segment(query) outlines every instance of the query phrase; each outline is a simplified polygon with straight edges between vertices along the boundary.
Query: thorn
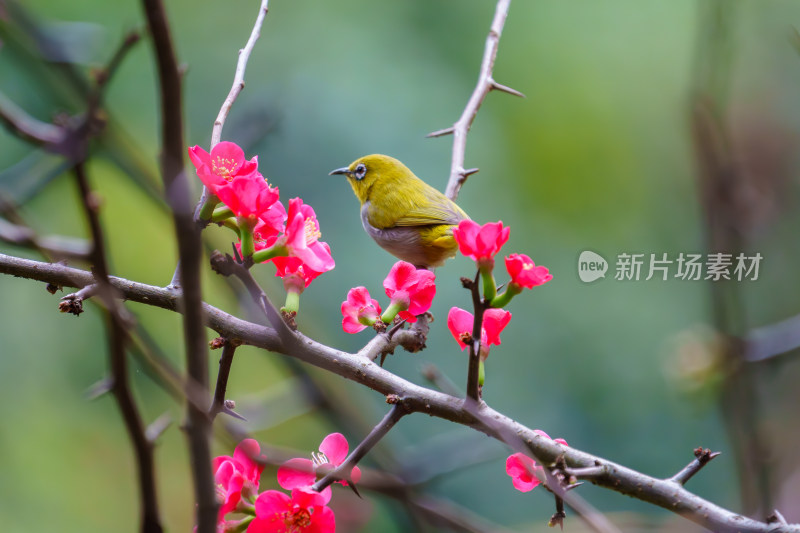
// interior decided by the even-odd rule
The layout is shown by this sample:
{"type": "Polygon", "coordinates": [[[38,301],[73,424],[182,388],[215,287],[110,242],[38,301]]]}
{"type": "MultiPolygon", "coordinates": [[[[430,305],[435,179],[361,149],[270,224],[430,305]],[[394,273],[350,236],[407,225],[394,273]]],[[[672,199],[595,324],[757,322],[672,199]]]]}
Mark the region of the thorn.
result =
{"type": "Polygon", "coordinates": [[[497,90],[505,93],[524,98],[525,96],[524,94],[510,87],[501,84],[497,82],[492,79],[491,81],[490,88],[493,90],[497,90]]]}
{"type": "Polygon", "coordinates": [[[360,494],[356,486],[352,481],[348,480],[348,485],[351,489],[359,498],[363,499],[363,498],[360,494]]]}
{"type": "Polygon", "coordinates": [[[453,126],[446,128],[435,131],[430,133],[426,135],[426,138],[432,138],[444,136],[449,135],[454,133],[454,126],[453,126]]]}
{"type": "Polygon", "coordinates": [[[172,417],[169,412],[165,412],[148,426],[145,432],[145,436],[149,442],[154,443],[172,423],[172,417]]]}
{"type": "Polygon", "coordinates": [[[244,421],[248,421],[244,416],[238,413],[232,409],[226,407],[222,407],[224,408],[219,412],[226,414],[234,418],[244,421]]]}
{"type": "Polygon", "coordinates": [[[575,482],[571,483],[565,487],[564,488],[565,492],[570,491],[584,484],[586,482],[580,481],[579,482],[575,482]]]}
{"type": "Polygon", "coordinates": [[[84,394],[87,400],[94,400],[110,392],[113,387],[113,380],[107,377],[102,379],[89,387],[84,394]]]}
{"type": "Polygon", "coordinates": [[[463,177],[465,179],[471,175],[476,173],[479,172],[479,168],[472,168],[461,171],[461,174],[463,177]]]}

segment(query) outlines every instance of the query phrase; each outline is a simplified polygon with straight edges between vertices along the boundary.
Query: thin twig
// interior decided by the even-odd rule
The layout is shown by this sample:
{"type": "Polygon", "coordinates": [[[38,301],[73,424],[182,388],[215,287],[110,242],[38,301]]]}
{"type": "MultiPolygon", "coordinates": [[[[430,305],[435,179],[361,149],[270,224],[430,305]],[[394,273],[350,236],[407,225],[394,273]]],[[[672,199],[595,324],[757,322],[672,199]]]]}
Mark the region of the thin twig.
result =
{"type": "Polygon", "coordinates": [[[721,452],[712,452],[708,449],[704,449],[700,447],[694,450],[695,459],[680,471],[668,480],[683,485],[713,459],[718,456],[721,452]]]}
{"type": "MultiPolygon", "coordinates": [[[[244,48],[240,50],[232,86],[221,107],[212,129],[210,149],[214,148],[221,140],[222,130],[227,117],[234,103],[245,86],[244,77],[248,61],[260,34],[268,8],[269,0],[261,0],[258,14],[249,38],[244,48]]],[[[200,214],[203,207],[208,201],[210,193],[207,187],[203,186],[201,197],[195,209],[194,218],[197,223],[201,223],[200,214]]]]}
{"type": "Polygon", "coordinates": [[[66,236],[38,236],[34,230],[27,226],[16,224],[0,219],[0,240],[15,245],[34,249],[49,259],[63,259],[85,261],[89,250],[89,245],[85,240],[66,236]]]}
{"type": "Polygon", "coordinates": [[[215,389],[215,393],[209,413],[210,418],[213,420],[219,413],[227,410],[225,403],[225,398],[228,380],[237,344],[225,338],[223,344],[222,353],[219,364],[219,370],[215,389]]]}
{"type": "Polygon", "coordinates": [[[48,146],[58,146],[63,142],[67,134],[67,132],[65,128],[41,121],[29,115],[8,98],[0,91],[0,119],[8,128],[13,133],[22,139],[33,143],[48,146]]]}
{"type": "Polygon", "coordinates": [[[493,78],[493,70],[501,35],[508,12],[510,0],[498,0],[490,30],[486,40],[485,48],[477,84],[457,122],[451,127],[431,133],[427,137],[436,137],[449,134],[453,134],[453,144],[450,176],[446,189],[446,194],[451,200],[455,201],[463,184],[469,175],[475,173],[478,169],[465,169],[464,164],[466,148],[467,135],[483,101],[491,90],[498,90],[518,96],[524,96],[520,92],[498,83],[493,78]]]}
{"type": "Polygon", "coordinates": [[[481,359],[480,358],[480,352],[482,332],[482,323],[485,306],[480,297],[480,291],[478,281],[481,275],[479,270],[474,280],[470,280],[462,279],[464,286],[470,290],[473,302],[474,314],[472,333],[472,339],[469,346],[469,355],[466,397],[477,402],[480,401],[481,393],[479,379],[481,359]],[[467,281],[471,281],[468,286],[467,281]]]}
{"type": "Polygon", "coordinates": [[[75,167],[75,175],[92,237],[91,256],[97,283],[85,286],[80,292],[97,292],[105,307],[109,333],[109,358],[111,370],[111,389],[122,414],[126,429],[133,445],[136,457],[141,505],[141,532],[146,533],[159,533],[163,531],[160,521],[156,492],[155,471],[152,442],[147,438],[145,428],[130,389],[125,351],[125,345],[127,337],[126,322],[122,317],[123,310],[116,299],[115,290],[110,283],[103,234],[97,213],[97,204],[89,187],[83,163],[78,163],[75,167]]]}
{"type": "MultiPolygon", "coordinates": [[[[181,89],[181,73],[176,58],[165,10],[161,0],[141,0],[151,37],[158,70],[161,116],[161,141],[160,168],[166,199],[172,210],[178,245],[179,273],[182,301],[184,338],[186,349],[187,372],[190,379],[204,389],[208,388],[208,362],[200,280],[200,265],[202,246],[199,229],[194,225],[189,186],[183,167],[185,145],[183,135],[183,115],[181,89]]],[[[187,407],[187,418],[184,425],[189,442],[190,460],[194,484],[194,494],[197,507],[197,533],[215,533],[218,504],[216,500],[214,476],[211,467],[211,453],[210,446],[211,424],[207,414],[208,407],[201,409],[189,401],[187,407]]]]}
{"type": "MultiPolygon", "coordinates": [[[[206,324],[220,335],[274,352],[281,353],[368,387],[385,396],[394,395],[402,397],[404,406],[411,412],[418,412],[474,428],[502,442],[507,434],[518,435],[540,464],[552,464],[561,455],[569,468],[603,467],[607,473],[593,481],[598,485],[669,510],[713,531],[774,532],[774,526],[722,508],[692,493],[671,481],[648,476],[621,465],[571,447],[566,447],[537,435],[533,431],[482,403],[475,408],[465,405],[465,400],[414,384],[355,354],[343,352],[321,344],[299,333],[295,333],[297,340],[288,350],[276,331],[271,328],[242,320],[203,302],[202,307],[206,324]]],[[[92,273],[58,264],[51,264],[0,254],[0,273],[71,287],[82,287],[95,281],[92,273]]],[[[124,299],[179,312],[184,310],[175,291],[111,276],[110,282],[121,294],[124,299]]],[[[800,525],[783,527],[784,532],[800,533],[800,525]]]]}
{"type": "Polygon", "coordinates": [[[393,404],[391,409],[384,417],[347,457],[343,463],[314,484],[312,489],[319,492],[323,490],[337,480],[344,480],[352,484],[352,480],[348,479],[351,471],[358,463],[392,428],[400,419],[409,412],[403,407],[402,400],[398,400],[393,404]]]}

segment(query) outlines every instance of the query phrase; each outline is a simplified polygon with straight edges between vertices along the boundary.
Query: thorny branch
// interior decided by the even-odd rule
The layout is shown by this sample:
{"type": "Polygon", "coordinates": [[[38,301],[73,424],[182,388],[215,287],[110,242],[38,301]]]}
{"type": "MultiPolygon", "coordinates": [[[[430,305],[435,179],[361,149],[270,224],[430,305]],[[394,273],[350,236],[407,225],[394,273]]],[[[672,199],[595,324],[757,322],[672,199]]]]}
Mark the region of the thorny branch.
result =
{"type": "MultiPolygon", "coordinates": [[[[289,351],[273,328],[244,321],[203,302],[202,308],[206,325],[222,336],[290,356],[368,387],[385,396],[396,395],[410,412],[419,412],[471,427],[499,440],[503,440],[495,428],[502,427],[504,432],[518,435],[542,464],[552,464],[561,454],[569,468],[602,467],[603,474],[591,479],[595,484],[665,508],[714,531],[775,532],[775,526],[728,511],[676,485],[673,481],[655,478],[571,447],[565,447],[538,436],[533,431],[482,403],[474,407],[465,406],[464,400],[417,385],[399,377],[360,355],[348,353],[323,345],[298,332],[293,332],[296,340],[289,351]],[[487,426],[486,420],[493,420],[492,427],[487,426]]],[[[82,287],[95,282],[92,273],[58,264],[51,264],[0,254],[0,273],[71,287],[82,287]]],[[[179,312],[182,308],[175,291],[110,276],[110,283],[128,300],[179,312]]],[[[782,531],[800,533],[800,525],[783,526],[782,531]]],[[[387,347],[396,341],[386,339],[387,347]]]]}
{"type": "MultiPolygon", "coordinates": [[[[149,28],[158,69],[161,115],[161,141],[160,168],[166,199],[171,208],[177,238],[181,305],[184,314],[183,327],[186,350],[187,372],[190,379],[205,390],[208,386],[208,363],[202,302],[200,275],[200,262],[202,255],[200,232],[194,223],[190,197],[190,188],[183,167],[185,145],[183,135],[183,115],[181,89],[181,74],[175,54],[166,13],[161,0],[141,0],[149,28]]],[[[210,450],[211,423],[206,409],[200,408],[191,402],[187,402],[187,418],[184,426],[188,437],[197,513],[198,533],[215,533],[218,504],[216,500],[210,450]]]]}
{"type": "Polygon", "coordinates": [[[347,457],[343,463],[320,480],[315,483],[312,488],[318,492],[323,490],[337,480],[344,480],[351,484],[353,483],[348,477],[349,473],[358,463],[394,426],[406,413],[401,401],[396,397],[391,396],[386,399],[388,403],[393,403],[391,410],[384,417],[347,457]]]}
{"type": "MultiPolygon", "coordinates": [[[[245,85],[244,77],[248,61],[256,42],[260,36],[260,32],[268,9],[269,0],[261,0],[258,14],[249,38],[244,48],[240,50],[232,86],[221,107],[213,126],[210,145],[210,150],[220,142],[223,127],[229,112],[245,85]]],[[[205,224],[200,215],[204,206],[208,203],[210,193],[204,185],[200,200],[195,209],[194,219],[199,224],[205,224]]]]}
{"type": "Polygon", "coordinates": [[[453,134],[453,144],[450,175],[445,193],[448,198],[455,201],[461,188],[468,176],[477,172],[477,168],[465,169],[464,164],[466,148],[467,135],[483,101],[491,90],[497,90],[517,96],[525,95],[511,88],[496,82],[493,78],[493,70],[499,44],[499,40],[504,26],[511,0],[498,0],[495,13],[486,41],[485,48],[477,84],[466,105],[459,119],[450,127],[430,133],[427,137],[436,137],[453,134]]]}
{"type": "Polygon", "coordinates": [[[146,435],[146,430],[130,389],[125,351],[127,335],[127,327],[123,309],[116,298],[115,291],[110,282],[103,235],[97,212],[97,202],[89,187],[83,163],[79,161],[74,170],[76,180],[89,225],[92,241],[90,256],[93,265],[97,283],[84,286],[99,294],[105,310],[109,333],[110,389],[118,404],[128,433],[134,448],[139,479],[139,491],[141,503],[141,532],[146,533],[159,533],[163,530],[160,521],[156,488],[153,445],[146,435]]]}

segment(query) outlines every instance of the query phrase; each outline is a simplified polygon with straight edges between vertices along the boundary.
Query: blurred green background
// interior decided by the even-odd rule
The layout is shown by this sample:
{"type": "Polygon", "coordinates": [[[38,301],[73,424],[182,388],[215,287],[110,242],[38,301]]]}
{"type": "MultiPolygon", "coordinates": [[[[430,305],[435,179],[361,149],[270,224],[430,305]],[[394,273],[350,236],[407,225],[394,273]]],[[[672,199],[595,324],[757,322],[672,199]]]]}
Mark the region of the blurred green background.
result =
{"type": "MultiPolygon", "coordinates": [[[[702,281],[616,281],[613,262],[619,253],[704,252],[704,212],[700,202],[689,112],[704,42],[715,23],[728,32],[718,69],[725,88],[712,96],[722,103],[731,144],[750,187],[746,248],[764,256],[758,281],[741,282],[742,311],[751,327],[774,323],[799,312],[797,139],[800,131],[800,58],[792,43],[792,25],[800,23],[800,4],[792,1],[514,1],[511,6],[495,68],[495,79],[526,94],[526,99],[491,93],[477,116],[467,144],[466,166],[481,168],[464,186],[458,202],[478,222],[501,220],[513,229],[505,251],[526,253],[553,273],[553,281],[512,301],[513,319],[488,361],[484,400],[503,413],[580,448],[658,477],[670,476],[692,459],[692,449],[701,445],[724,453],[691,482],[688,488],[724,506],[740,511],[737,465],[720,413],[719,371],[709,364],[710,283],[702,281]],[[588,248],[611,262],[606,279],[585,285],[577,276],[577,257],[588,248]],[[720,5],[725,17],[707,15],[720,5]]],[[[451,138],[425,139],[425,133],[453,124],[474,87],[495,2],[471,0],[338,1],[273,1],[247,71],[246,86],[226,124],[222,139],[239,142],[286,200],[299,195],[315,208],[338,267],[315,281],[303,295],[299,325],[313,339],[352,352],[370,340],[369,330],[353,336],[341,332],[339,306],[350,286],[365,285],[375,296],[394,259],[371,242],[361,228],[356,199],[343,179],[326,173],[370,152],[394,155],[432,185],[443,190],[449,173],[451,138]]],[[[6,532],[136,531],[137,503],[132,450],[113,399],[86,400],[86,390],[107,373],[105,335],[97,307],[76,318],[56,312],[57,300],[38,283],[0,275],[0,522],[6,532]]],[[[145,39],[127,57],[106,92],[109,129],[94,145],[89,177],[101,195],[114,274],[161,286],[168,284],[177,258],[169,216],[147,193],[148,184],[157,184],[158,104],[150,42],[145,39]]],[[[144,24],[137,2],[23,0],[24,9],[43,33],[19,23],[20,9],[0,0],[0,92],[41,121],[82,110],[82,101],[68,72],[87,73],[106,62],[126,31],[144,24]]],[[[513,489],[503,466],[509,450],[475,432],[420,415],[404,419],[365,465],[377,458],[426,483],[418,490],[449,499],[494,523],[516,531],[544,530],[554,505],[543,488],[525,495],[513,489]]],[[[352,383],[311,370],[342,416],[314,406],[283,357],[246,347],[238,350],[227,395],[250,420],[243,427],[265,443],[311,452],[328,432],[343,431],[353,446],[386,411],[383,397],[352,383]]],[[[232,82],[237,53],[248,37],[259,2],[166,1],[179,58],[187,68],[184,88],[187,144],[207,147],[214,118],[232,82]]],[[[790,520],[800,521],[797,405],[800,365],[792,354],[755,366],[758,428],[764,438],[772,502],[790,520]]],[[[30,225],[43,234],[87,235],[71,175],[61,173],[61,161],[0,130],[0,190],[18,202],[30,225]]],[[[156,448],[161,508],[169,531],[190,531],[193,506],[181,408],[133,362],[135,392],[148,423],[167,411],[175,420],[156,448]]],[[[430,362],[463,388],[467,363],[444,326],[447,310],[471,302],[457,278],[475,274],[472,262],[460,256],[437,271],[438,291],[432,310],[436,317],[426,350],[414,356],[401,351],[386,360],[387,369],[422,384],[421,368],[430,362]]],[[[363,502],[339,489],[333,500],[340,531],[417,531],[404,506],[368,491],[363,502]]],[[[624,531],[690,530],[691,524],[667,512],[588,485],[578,491],[624,531]]],[[[128,304],[176,366],[183,363],[179,317],[170,312],[128,304]]],[[[229,285],[210,272],[203,281],[206,301],[246,317],[229,285]]],[[[274,301],[284,298],[270,265],[254,269],[274,301]]],[[[215,247],[229,251],[230,233],[215,227],[206,231],[215,247]]],[[[36,258],[31,251],[0,243],[0,252],[36,258]]],[[[223,438],[213,448],[219,455],[233,450],[223,438]]],[[[266,470],[261,487],[274,485],[274,469],[266,470]]],[[[571,515],[566,530],[581,530],[581,521],[571,515]]],[[[213,380],[219,353],[209,355],[213,380]]]]}

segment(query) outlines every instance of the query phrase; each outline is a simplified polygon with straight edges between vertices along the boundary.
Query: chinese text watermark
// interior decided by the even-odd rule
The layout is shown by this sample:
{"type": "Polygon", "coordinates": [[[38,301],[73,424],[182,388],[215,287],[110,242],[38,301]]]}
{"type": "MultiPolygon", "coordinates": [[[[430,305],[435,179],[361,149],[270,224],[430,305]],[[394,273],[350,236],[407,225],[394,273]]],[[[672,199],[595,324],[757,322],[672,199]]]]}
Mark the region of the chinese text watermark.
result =
{"type": "MultiPolygon", "coordinates": [[[[691,281],[705,280],[712,281],[730,280],[741,281],[756,281],[759,276],[759,269],[763,256],[757,252],[752,254],[712,253],[703,254],[682,252],[676,255],[670,255],[666,253],[621,253],[616,256],[614,279],[620,281],[635,281],[657,279],[663,280],[676,279],[691,281]]],[[[588,283],[604,277],[609,266],[605,258],[594,252],[586,250],[581,253],[578,260],[578,272],[580,280],[588,283]]]]}

